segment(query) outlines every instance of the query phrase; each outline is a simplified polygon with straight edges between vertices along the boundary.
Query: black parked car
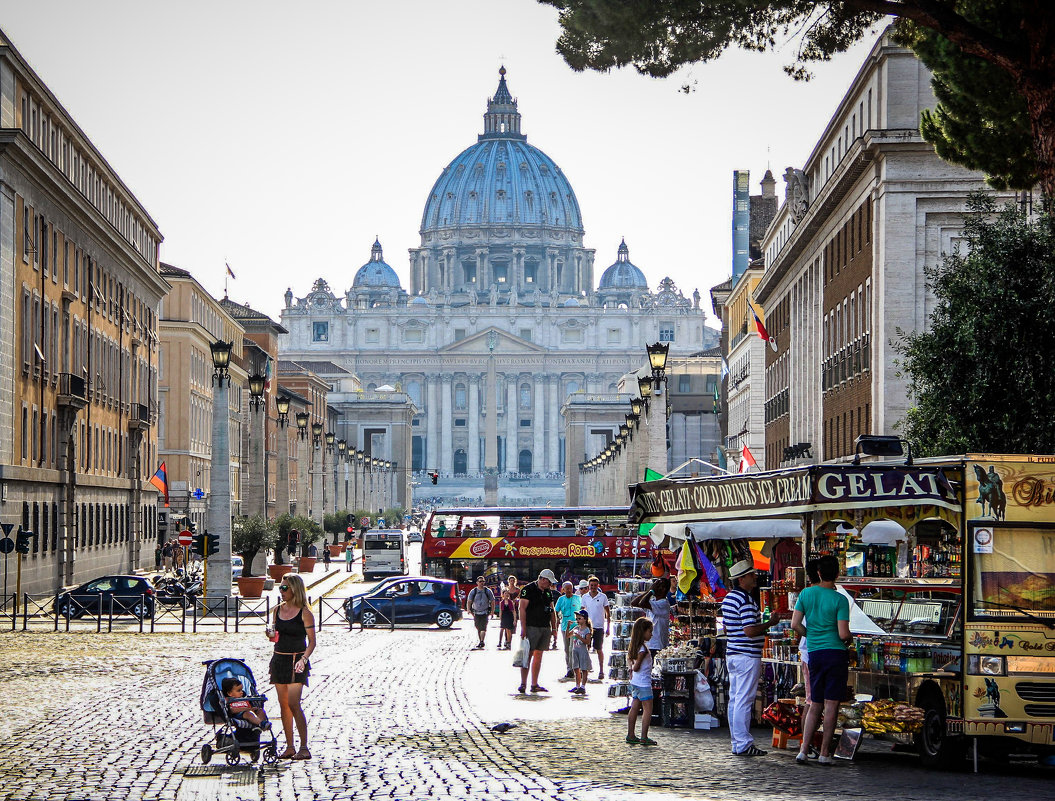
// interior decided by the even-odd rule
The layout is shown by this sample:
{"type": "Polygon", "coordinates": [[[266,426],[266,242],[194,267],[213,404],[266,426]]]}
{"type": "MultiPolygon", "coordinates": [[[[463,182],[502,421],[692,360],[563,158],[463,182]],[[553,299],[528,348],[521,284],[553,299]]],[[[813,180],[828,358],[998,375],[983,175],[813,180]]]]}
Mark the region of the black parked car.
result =
{"type": "Polygon", "coordinates": [[[441,628],[447,628],[462,617],[462,611],[458,603],[458,585],[456,581],[427,577],[398,577],[384,582],[369,592],[348,598],[343,606],[348,623],[361,623],[365,627],[388,625],[393,616],[396,623],[435,624],[441,628]]]}
{"type": "Polygon", "coordinates": [[[57,597],[53,610],[62,617],[78,618],[86,614],[110,614],[111,604],[115,616],[132,616],[138,618],[152,618],[154,614],[155,590],[150,581],[144,577],[132,575],[114,575],[101,577],[64,592],[57,597]]]}

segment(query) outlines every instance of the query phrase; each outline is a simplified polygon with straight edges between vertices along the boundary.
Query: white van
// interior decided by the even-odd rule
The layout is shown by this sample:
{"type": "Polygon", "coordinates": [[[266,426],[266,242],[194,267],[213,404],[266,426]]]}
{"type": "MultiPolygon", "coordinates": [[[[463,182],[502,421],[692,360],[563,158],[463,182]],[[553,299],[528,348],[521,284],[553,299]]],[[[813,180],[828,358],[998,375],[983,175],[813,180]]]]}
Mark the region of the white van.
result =
{"type": "Polygon", "coordinates": [[[363,567],[363,579],[368,580],[374,577],[406,574],[406,559],[403,530],[397,529],[370,529],[364,536],[363,567]]]}

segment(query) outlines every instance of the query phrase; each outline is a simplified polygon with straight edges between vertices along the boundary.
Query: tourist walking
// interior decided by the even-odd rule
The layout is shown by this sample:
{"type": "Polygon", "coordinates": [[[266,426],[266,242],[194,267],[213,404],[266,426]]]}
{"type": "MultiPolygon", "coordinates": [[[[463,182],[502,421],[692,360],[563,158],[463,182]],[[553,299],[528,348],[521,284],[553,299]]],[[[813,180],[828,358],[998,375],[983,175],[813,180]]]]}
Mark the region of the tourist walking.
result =
{"type": "Polygon", "coordinates": [[[582,608],[588,612],[593,632],[593,646],[598,662],[599,680],[604,680],[604,639],[610,632],[611,610],[609,600],[606,594],[600,591],[600,582],[597,576],[591,575],[588,579],[588,590],[581,596],[582,608]]]}
{"type": "Polygon", "coordinates": [[[572,660],[572,653],[574,641],[572,631],[577,627],[576,614],[582,609],[581,597],[575,594],[574,587],[571,581],[565,581],[562,586],[562,594],[556,603],[555,608],[562,636],[567,670],[564,678],[567,680],[575,678],[572,660]]]}
{"type": "Polygon", "coordinates": [[[734,586],[724,598],[721,606],[726,638],[726,663],[730,684],[727,715],[730,729],[732,753],[736,755],[759,756],[768,753],[756,747],[750,730],[753,706],[762,667],[761,658],[765,631],[774,624],[774,620],[762,621],[758,605],[751,596],[756,586],[757,579],[751,560],[743,560],[730,567],[729,577],[734,586]]]}
{"type": "Polygon", "coordinates": [[[507,589],[503,589],[499,603],[500,623],[500,637],[498,649],[510,650],[512,638],[516,625],[516,616],[519,604],[511,598],[507,589]]]}
{"type": "Polygon", "coordinates": [[[475,648],[481,650],[485,648],[485,640],[489,617],[495,613],[495,595],[486,585],[486,579],[482,574],[476,578],[476,586],[467,594],[465,610],[473,615],[475,625],[479,640],[475,648]]]}
{"type": "Polygon", "coordinates": [[[537,580],[524,586],[520,591],[519,610],[520,635],[529,642],[529,662],[521,668],[521,681],[517,691],[523,695],[528,685],[528,677],[530,672],[530,689],[532,693],[549,691],[537,683],[541,666],[542,653],[547,647],[551,638],[556,636],[557,630],[556,615],[554,609],[558,594],[552,589],[557,581],[551,569],[545,569],[540,572],[537,580]]]}
{"type": "Polygon", "coordinates": [[[569,692],[581,695],[586,695],[586,685],[591,668],[591,660],[589,652],[589,646],[592,639],[592,630],[590,626],[588,613],[581,609],[574,614],[575,626],[570,632],[570,638],[572,642],[571,657],[571,665],[576,686],[569,692]]]}
{"type": "Polygon", "coordinates": [[[833,764],[832,744],[839,706],[846,696],[848,676],[848,660],[847,645],[851,640],[849,599],[837,590],[835,584],[839,571],[839,562],[834,556],[824,556],[817,560],[818,583],[805,588],[799,595],[792,618],[792,628],[801,636],[808,639],[808,672],[810,684],[810,705],[796,762],[806,764],[808,757],[808,748],[818,727],[823,712],[823,731],[820,755],[817,761],[821,764],[833,764]]]}
{"type": "Polygon", "coordinates": [[[350,539],[345,542],[346,547],[345,552],[346,572],[353,572],[354,554],[354,548],[351,540],[350,539]]]}
{"type": "Polygon", "coordinates": [[[307,720],[301,705],[302,689],[307,686],[310,669],[310,656],[315,647],[315,620],[308,606],[304,582],[299,574],[285,574],[279,588],[282,600],[276,610],[268,632],[269,638],[277,637],[270,665],[270,679],[275,688],[280,706],[286,749],[279,755],[280,759],[306,760],[312,758],[308,746],[307,720]],[[293,734],[294,724],[299,736],[301,747],[295,751],[293,734]]]}
{"type": "Polygon", "coordinates": [[[630,744],[657,745],[656,741],[649,739],[648,734],[652,715],[653,697],[651,677],[653,661],[653,657],[646,644],[653,632],[653,623],[647,618],[639,618],[635,622],[631,632],[626,659],[631,672],[630,687],[632,701],[628,714],[628,731],[626,742],[630,744]],[[636,724],[639,716],[641,720],[641,737],[636,736],[636,724]]]}

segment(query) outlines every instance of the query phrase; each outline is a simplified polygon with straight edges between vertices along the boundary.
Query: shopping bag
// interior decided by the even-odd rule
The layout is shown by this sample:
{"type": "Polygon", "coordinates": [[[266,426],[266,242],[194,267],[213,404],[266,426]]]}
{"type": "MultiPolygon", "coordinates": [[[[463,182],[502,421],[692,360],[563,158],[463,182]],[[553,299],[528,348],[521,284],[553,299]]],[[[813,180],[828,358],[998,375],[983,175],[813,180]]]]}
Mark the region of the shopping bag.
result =
{"type": "Polygon", "coordinates": [[[775,729],[783,732],[790,737],[798,737],[802,734],[801,722],[794,709],[778,701],[771,704],[764,710],[761,717],[762,721],[770,725],[775,729]]]}
{"type": "Polygon", "coordinates": [[[530,663],[530,642],[526,637],[521,639],[518,649],[513,660],[513,667],[524,668],[528,667],[530,663]]]}
{"type": "Polygon", "coordinates": [[[709,712],[714,709],[714,700],[709,683],[701,671],[696,671],[696,677],[694,691],[694,698],[695,712],[700,713],[709,712]]]}

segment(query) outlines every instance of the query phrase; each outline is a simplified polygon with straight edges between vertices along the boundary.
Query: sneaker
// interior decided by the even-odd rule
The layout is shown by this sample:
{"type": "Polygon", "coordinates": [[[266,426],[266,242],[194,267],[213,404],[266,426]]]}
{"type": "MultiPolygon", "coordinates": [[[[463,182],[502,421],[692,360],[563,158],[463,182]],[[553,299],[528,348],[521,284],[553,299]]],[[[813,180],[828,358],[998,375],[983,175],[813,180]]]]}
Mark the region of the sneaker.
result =
{"type": "Polygon", "coordinates": [[[568,670],[565,675],[564,679],[574,680],[575,676],[574,671],[570,670],[568,670]]]}
{"type": "Polygon", "coordinates": [[[526,689],[526,685],[520,685],[517,689],[518,694],[522,694],[521,695],[525,694],[526,689]]]}
{"type": "Polygon", "coordinates": [[[626,743],[631,744],[640,744],[641,740],[634,735],[628,735],[626,738],[626,743]]]}
{"type": "Polygon", "coordinates": [[[567,691],[572,694],[577,694],[579,690],[579,688],[578,687],[574,687],[567,691]]]}
{"type": "Polygon", "coordinates": [[[796,764],[800,765],[804,765],[808,764],[809,760],[807,754],[800,752],[798,752],[795,758],[796,764]]]}
{"type": "Polygon", "coordinates": [[[645,737],[640,740],[640,744],[647,746],[653,746],[658,745],[657,741],[653,740],[649,737],[645,737]]]}
{"type": "Polygon", "coordinates": [[[735,752],[734,755],[743,756],[748,756],[752,757],[766,755],[767,752],[752,745],[749,748],[741,752],[735,752]]]}
{"type": "Polygon", "coordinates": [[[605,678],[604,672],[602,670],[598,675],[598,680],[602,682],[605,678]]]}
{"type": "Polygon", "coordinates": [[[807,756],[809,760],[817,760],[820,755],[819,751],[814,746],[810,745],[808,751],[807,756]]]}
{"type": "Polygon", "coordinates": [[[817,760],[817,764],[830,766],[835,764],[834,759],[830,756],[820,755],[817,760]]]}

